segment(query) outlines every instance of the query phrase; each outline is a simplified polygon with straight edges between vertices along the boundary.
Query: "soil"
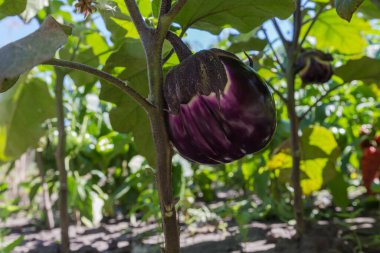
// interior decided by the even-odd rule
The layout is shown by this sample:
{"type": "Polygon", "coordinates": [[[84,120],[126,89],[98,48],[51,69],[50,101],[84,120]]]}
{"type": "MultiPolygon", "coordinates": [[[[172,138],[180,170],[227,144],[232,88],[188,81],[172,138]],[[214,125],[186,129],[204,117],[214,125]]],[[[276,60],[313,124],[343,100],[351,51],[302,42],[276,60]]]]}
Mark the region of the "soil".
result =
{"type": "MultiPolygon", "coordinates": [[[[279,222],[254,222],[246,226],[244,237],[237,226],[231,223],[225,231],[219,231],[213,224],[204,224],[195,230],[182,229],[181,236],[182,253],[249,253],[253,252],[264,253],[320,253],[355,253],[359,252],[372,253],[380,253],[380,222],[372,217],[361,217],[353,219],[309,222],[306,227],[306,232],[302,238],[295,238],[295,231],[293,227],[285,223],[279,222]],[[377,234],[377,244],[374,238],[377,234]]],[[[71,250],[76,253],[96,253],[100,252],[113,253],[159,253],[162,241],[157,224],[140,222],[136,227],[127,222],[120,221],[111,221],[96,228],[88,228],[80,226],[70,226],[71,250]]],[[[7,223],[12,232],[5,240],[10,241],[16,238],[21,234],[25,236],[24,242],[12,252],[16,253],[59,253],[59,229],[47,230],[37,230],[35,226],[31,225],[30,221],[18,219],[7,223]]]]}

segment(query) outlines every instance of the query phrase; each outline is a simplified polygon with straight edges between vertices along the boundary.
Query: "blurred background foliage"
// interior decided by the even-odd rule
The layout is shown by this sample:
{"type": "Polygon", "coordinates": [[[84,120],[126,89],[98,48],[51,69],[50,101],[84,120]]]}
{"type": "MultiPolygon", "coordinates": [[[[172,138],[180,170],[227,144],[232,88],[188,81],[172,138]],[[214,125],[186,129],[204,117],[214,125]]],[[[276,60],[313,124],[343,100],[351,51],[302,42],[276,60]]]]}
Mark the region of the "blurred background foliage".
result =
{"type": "MultiPolygon", "coordinates": [[[[302,156],[302,188],[305,200],[305,211],[308,219],[343,217],[362,214],[369,202],[379,201],[376,195],[367,197],[361,182],[361,153],[359,132],[362,124],[371,124],[375,130],[380,130],[380,36],[379,32],[380,4],[378,0],[366,0],[348,23],[339,17],[334,8],[325,7],[328,1],[304,1],[304,25],[300,36],[307,34],[304,48],[317,48],[334,55],[335,76],[327,83],[303,86],[298,78],[296,85],[297,111],[300,116],[302,156]],[[309,33],[307,29],[318,12],[319,16],[309,33]]],[[[91,227],[113,219],[127,219],[131,221],[158,219],[160,215],[157,192],[154,185],[154,153],[149,123],[143,110],[113,87],[89,75],[66,70],[64,82],[65,127],[67,132],[66,159],[68,179],[69,213],[72,222],[91,227]]],[[[176,154],[173,159],[174,189],[181,222],[191,226],[211,222],[223,231],[226,222],[235,221],[244,233],[244,225],[254,220],[267,220],[278,219],[286,222],[293,219],[291,196],[290,175],[292,163],[289,140],[289,124],[286,107],[278,95],[274,93],[278,115],[277,132],[271,144],[263,151],[227,165],[210,166],[191,164],[176,154]]],[[[58,174],[54,155],[57,143],[57,133],[54,102],[55,69],[39,65],[23,75],[18,84],[0,96],[0,183],[0,218],[3,222],[12,215],[25,215],[41,227],[57,225],[58,174]]],[[[129,17],[123,1],[98,1],[98,12],[85,18],[73,12],[74,0],[25,1],[16,13],[0,12],[0,18],[17,14],[23,21],[39,24],[49,15],[61,22],[73,26],[73,33],[68,42],[59,52],[59,58],[84,63],[111,73],[129,82],[137,91],[144,95],[148,93],[145,57],[135,29],[129,17]]],[[[255,68],[265,80],[282,93],[286,94],[286,83],[276,57],[286,64],[285,54],[270,22],[264,22],[274,16],[287,19],[293,9],[292,1],[266,1],[262,8],[274,13],[264,12],[258,20],[257,9],[252,10],[252,19],[242,21],[243,13],[229,13],[233,18],[206,15],[202,22],[196,22],[198,1],[183,11],[189,15],[179,15],[172,30],[184,38],[192,48],[213,46],[229,50],[248,62],[243,50],[254,59],[255,68]]],[[[157,24],[159,0],[139,0],[138,4],[149,23],[157,24]]],[[[174,53],[163,66],[166,70],[179,62],[174,53]]],[[[212,0],[201,7],[207,15],[213,7],[212,0]]],[[[286,32],[293,20],[283,20],[281,26],[286,32]]],[[[169,44],[164,47],[164,57],[171,51],[169,44]]],[[[373,186],[373,190],[380,189],[378,180],[373,186]]],[[[0,229],[0,241],[7,232],[0,229]]],[[[3,0],[0,7],[4,7],[8,2],[3,0]]]]}

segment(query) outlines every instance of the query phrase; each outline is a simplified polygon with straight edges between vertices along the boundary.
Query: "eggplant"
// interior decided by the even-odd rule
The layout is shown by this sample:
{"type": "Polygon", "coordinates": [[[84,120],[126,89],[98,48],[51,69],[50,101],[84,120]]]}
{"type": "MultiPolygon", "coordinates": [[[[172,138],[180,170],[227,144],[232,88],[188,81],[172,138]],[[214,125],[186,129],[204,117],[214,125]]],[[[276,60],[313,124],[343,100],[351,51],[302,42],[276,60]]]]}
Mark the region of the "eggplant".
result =
{"type": "Polygon", "coordinates": [[[168,72],[164,87],[164,96],[167,107],[167,126],[170,139],[176,150],[184,157],[191,161],[203,164],[215,164],[228,163],[241,158],[246,155],[261,151],[271,140],[276,128],[276,108],[272,95],[263,79],[250,67],[245,64],[233,54],[219,49],[210,49],[201,51],[188,57],[168,72]]]}
{"type": "Polygon", "coordinates": [[[319,50],[305,50],[300,56],[297,60],[296,65],[296,71],[299,75],[301,77],[303,86],[314,83],[316,84],[320,83],[324,83],[328,82],[331,78],[333,74],[333,70],[331,62],[333,58],[331,54],[325,53],[319,50]]]}

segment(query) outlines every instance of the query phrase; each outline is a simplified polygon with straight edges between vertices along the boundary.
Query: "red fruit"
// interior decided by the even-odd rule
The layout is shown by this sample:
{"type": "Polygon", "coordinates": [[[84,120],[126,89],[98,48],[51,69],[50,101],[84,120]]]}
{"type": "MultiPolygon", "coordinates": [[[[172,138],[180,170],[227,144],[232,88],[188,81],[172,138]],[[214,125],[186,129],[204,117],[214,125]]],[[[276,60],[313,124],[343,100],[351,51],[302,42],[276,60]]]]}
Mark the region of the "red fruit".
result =
{"type": "Polygon", "coordinates": [[[367,194],[372,194],[371,187],[372,182],[377,178],[379,177],[380,173],[380,151],[375,148],[375,147],[371,146],[366,148],[363,151],[363,156],[361,162],[362,175],[363,183],[367,190],[367,194]]]}

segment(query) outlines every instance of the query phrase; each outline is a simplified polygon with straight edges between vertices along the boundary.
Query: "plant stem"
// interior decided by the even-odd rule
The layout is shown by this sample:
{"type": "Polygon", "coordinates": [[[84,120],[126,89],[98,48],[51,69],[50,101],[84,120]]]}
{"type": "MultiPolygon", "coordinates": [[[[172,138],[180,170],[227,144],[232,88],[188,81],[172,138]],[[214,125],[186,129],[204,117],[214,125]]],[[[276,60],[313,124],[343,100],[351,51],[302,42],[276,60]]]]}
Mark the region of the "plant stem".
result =
{"type": "Polygon", "coordinates": [[[288,66],[286,74],[286,78],[288,87],[288,102],[287,106],[291,129],[291,136],[292,162],[292,166],[291,179],[294,192],[293,206],[296,223],[297,236],[301,237],[303,233],[304,229],[302,190],[300,183],[301,174],[300,167],[301,156],[300,151],[300,142],[298,132],[298,118],[296,113],[295,94],[295,78],[296,74],[295,69],[295,62],[296,62],[299,50],[299,37],[302,24],[301,4],[301,0],[297,0],[297,6],[294,15],[294,28],[293,39],[291,45],[287,50],[288,58],[288,66]]]}
{"type": "Polygon", "coordinates": [[[43,197],[43,206],[46,220],[46,224],[49,229],[53,229],[55,227],[54,216],[52,209],[52,205],[49,193],[48,186],[47,182],[46,181],[44,164],[42,156],[42,152],[39,152],[37,149],[35,152],[36,162],[41,180],[42,193],[43,197]]]}
{"type": "Polygon", "coordinates": [[[271,82],[267,80],[266,82],[269,87],[271,88],[274,93],[276,93],[283,102],[284,104],[288,104],[288,99],[284,97],[282,93],[273,86],[271,82]]]}
{"type": "Polygon", "coordinates": [[[55,155],[56,161],[56,165],[59,172],[59,180],[60,184],[59,189],[59,201],[61,236],[61,242],[60,249],[62,253],[70,253],[69,226],[68,206],[67,199],[67,172],[65,166],[65,149],[66,135],[64,123],[64,112],[63,89],[63,85],[65,74],[58,69],[56,69],[56,83],[55,88],[56,104],[57,118],[58,138],[58,142],[57,149],[55,155]]]}
{"type": "Polygon", "coordinates": [[[136,91],[128,85],[128,83],[121,80],[105,72],[89,66],[84,64],[68,61],[57,59],[52,59],[42,63],[45,65],[50,65],[63,67],[77,70],[91,74],[100,78],[110,83],[121,90],[125,93],[130,96],[147,111],[155,107],[150,103],[136,91]]]}
{"type": "Polygon", "coordinates": [[[286,72],[286,68],[284,66],[281,62],[280,59],[277,54],[273,47],[272,43],[270,42],[269,37],[265,28],[262,27],[262,30],[266,39],[268,43],[270,48],[272,51],[277,63],[278,63],[281,69],[284,73],[286,72]]]}
{"type": "Polygon", "coordinates": [[[325,5],[322,5],[318,12],[317,12],[312,20],[312,21],[304,35],[300,43],[299,42],[299,47],[302,48],[302,46],[306,40],[308,35],[310,32],[312,28],[316,22],[318,18],[323,11],[327,5],[328,4],[323,4],[325,5]]]}
{"type": "Polygon", "coordinates": [[[156,30],[149,30],[142,26],[143,19],[135,1],[136,0],[125,0],[129,12],[142,40],[143,45],[147,59],[148,75],[150,93],[149,94],[149,101],[156,107],[148,111],[148,114],[151,126],[157,158],[156,181],[160,203],[165,241],[165,253],[180,253],[179,232],[175,202],[173,197],[172,184],[172,152],[166,128],[164,107],[163,88],[163,82],[164,78],[163,74],[162,51],[164,41],[172,21],[182,5],[187,1],[181,0],[166,14],[162,10],[156,30]]]}
{"type": "Polygon", "coordinates": [[[126,0],[124,1],[130,14],[130,16],[136,28],[139,32],[140,37],[142,41],[143,45],[146,45],[148,40],[150,28],[147,25],[142,16],[137,4],[135,0],[126,0]]]}
{"type": "Polygon", "coordinates": [[[179,231],[175,206],[172,189],[172,163],[171,165],[172,155],[171,148],[165,124],[164,104],[163,93],[163,77],[162,60],[161,56],[164,39],[165,39],[166,30],[164,34],[156,32],[154,37],[150,41],[150,45],[144,48],[147,48],[146,54],[148,57],[148,72],[150,91],[150,96],[151,102],[155,105],[156,109],[151,111],[148,113],[152,130],[157,158],[156,181],[160,203],[165,241],[165,253],[179,253],[180,249],[179,238],[179,231]]]}
{"type": "Polygon", "coordinates": [[[280,27],[277,22],[275,18],[274,18],[271,20],[279,37],[282,42],[283,45],[286,50],[288,50],[289,46],[289,41],[286,40],[280,27]]]}

